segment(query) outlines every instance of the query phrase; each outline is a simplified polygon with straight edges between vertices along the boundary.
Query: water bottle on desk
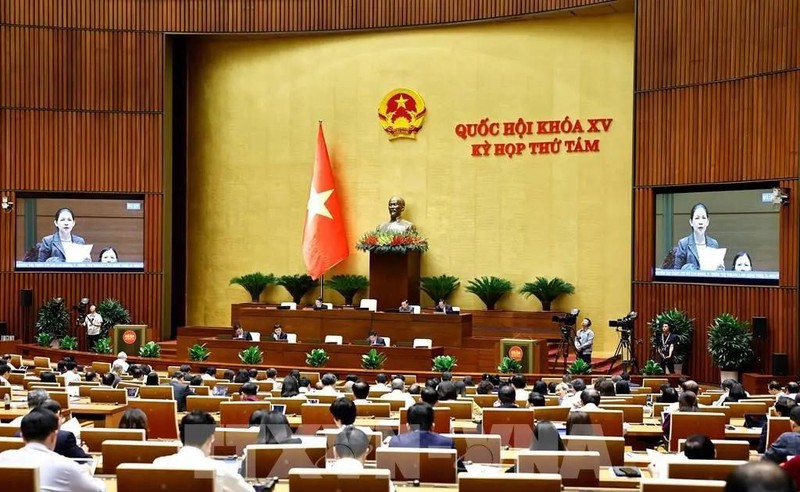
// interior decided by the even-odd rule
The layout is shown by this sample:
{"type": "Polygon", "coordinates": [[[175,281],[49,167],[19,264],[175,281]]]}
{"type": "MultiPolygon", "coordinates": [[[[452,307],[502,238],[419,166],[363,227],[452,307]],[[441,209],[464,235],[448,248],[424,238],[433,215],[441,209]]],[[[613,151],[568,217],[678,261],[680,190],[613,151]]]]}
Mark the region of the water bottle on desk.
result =
{"type": "Polygon", "coordinates": [[[11,399],[9,393],[5,394],[3,399],[4,401],[4,409],[6,410],[10,410],[11,408],[11,399]]]}

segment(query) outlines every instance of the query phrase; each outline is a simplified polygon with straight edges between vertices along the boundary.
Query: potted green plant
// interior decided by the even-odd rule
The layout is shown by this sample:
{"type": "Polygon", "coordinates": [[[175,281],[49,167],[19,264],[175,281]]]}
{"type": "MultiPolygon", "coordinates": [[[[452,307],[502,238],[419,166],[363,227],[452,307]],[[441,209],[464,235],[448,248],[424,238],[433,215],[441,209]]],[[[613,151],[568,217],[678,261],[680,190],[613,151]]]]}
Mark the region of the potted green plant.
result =
{"type": "Polygon", "coordinates": [[[238,285],[244,288],[251,296],[251,302],[255,303],[258,302],[261,295],[268,286],[276,282],[275,276],[272,273],[264,274],[260,272],[256,272],[243,275],[231,279],[229,285],[238,285]]]}
{"type": "Polygon", "coordinates": [[[95,353],[102,354],[108,354],[112,353],[113,349],[110,338],[109,337],[105,337],[97,340],[92,347],[95,353]]]}
{"type": "Polygon", "coordinates": [[[203,361],[209,358],[211,352],[206,348],[206,344],[193,344],[188,350],[189,359],[193,361],[203,361]]]}
{"type": "Polygon", "coordinates": [[[534,296],[541,302],[543,311],[550,311],[553,302],[562,295],[569,294],[574,294],[575,288],[572,284],[558,277],[549,280],[544,277],[536,277],[535,282],[528,282],[523,285],[519,292],[526,297],[534,296]]]}
{"type": "Polygon", "coordinates": [[[362,355],[361,360],[361,367],[364,369],[371,369],[376,370],[382,368],[386,361],[387,357],[384,353],[379,353],[376,349],[372,348],[366,353],[362,355]]]}
{"type": "Polygon", "coordinates": [[[296,304],[300,304],[304,296],[318,284],[308,274],[296,274],[294,275],[285,275],[278,278],[276,284],[285,288],[289,293],[296,304]]]}
{"type": "Polygon", "coordinates": [[[457,367],[457,359],[455,356],[447,355],[440,355],[432,359],[433,365],[431,370],[439,372],[452,372],[453,368],[457,367]]]}
{"type": "Polygon", "coordinates": [[[263,361],[263,353],[258,346],[252,346],[242,350],[239,354],[239,358],[242,364],[252,365],[259,364],[263,361]]]}
{"type": "Polygon", "coordinates": [[[721,380],[730,379],[738,379],[738,372],[752,361],[754,357],[754,352],[752,346],[753,335],[749,328],[750,324],[728,313],[723,313],[716,317],[708,329],[708,350],[714,364],[721,370],[721,380]]]}
{"type": "Polygon", "coordinates": [[[522,363],[510,357],[504,356],[497,368],[498,372],[506,374],[519,373],[522,369],[522,363]]]}
{"type": "Polygon", "coordinates": [[[122,304],[119,300],[112,298],[105,298],[97,307],[97,312],[103,317],[103,323],[101,329],[101,336],[107,336],[111,329],[118,324],[130,324],[132,320],[129,312],[122,304]]]}
{"type": "Polygon", "coordinates": [[[456,276],[444,275],[425,277],[420,278],[420,289],[430,297],[434,304],[438,303],[439,299],[443,299],[446,301],[458,287],[460,283],[459,279],[456,276]]]}
{"type": "MultiPolygon", "coordinates": [[[[68,334],[69,322],[69,314],[62,298],[52,298],[45,302],[39,310],[37,314],[36,329],[37,333],[46,333],[50,335],[49,344],[53,344],[68,334]]],[[[36,343],[41,343],[38,338],[36,343]]]]}
{"type": "Polygon", "coordinates": [[[41,347],[49,347],[53,339],[51,334],[47,332],[38,332],[35,337],[37,345],[41,347]]]}
{"type": "Polygon", "coordinates": [[[489,277],[484,277],[486,276],[470,280],[467,285],[466,290],[480,298],[485,305],[487,310],[494,310],[497,302],[505,295],[513,290],[513,285],[509,280],[493,276],[489,277]]]}
{"type": "Polygon", "coordinates": [[[574,363],[570,365],[567,369],[567,373],[574,375],[582,375],[591,374],[592,372],[591,366],[581,359],[576,359],[574,363]]]}
{"type": "Polygon", "coordinates": [[[306,364],[311,367],[322,367],[326,364],[330,357],[328,353],[324,349],[320,348],[316,348],[307,353],[306,354],[306,364]]]}
{"type": "Polygon", "coordinates": [[[692,344],[694,325],[694,319],[689,317],[686,313],[676,308],[672,308],[657,314],[649,323],[650,329],[651,347],[660,347],[661,343],[662,330],[661,328],[664,323],[669,323],[672,327],[672,332],[676,337],[676,343],[673,354],[674,354],[675,372],[681,375],[682,371],[682,365],[689,357],[692,344]]]}
{"type": "Polygon", "coordinates": [[[71,336],[64,336],[60,342],[60,348],[64,350],[76,350],[78,347],[78,338],[71,336]]]}
{"type": "Polygon", "coordinates": [[[642,374],[648,376],[659,375],[663,373],[661,366],[656,362],[651,359],[646,361],[645,365],[641,369],[642,374]]]}
{"type": "Polygon", "coordinates": [[[139,352],[139,357],[159,358],[161,353],[161,348],[155,341],[150,341],[141,346],[139,352]]]}
{"type": "Polygon", "coordinates": [[[353,305],[355,294],[369,286],[369,281],[366,276],[349,274],[344,274],[342,275],[335,275],[325,281],[325,285],[341,294],[345,301],[345,305],[349,306],[353,305]]]}

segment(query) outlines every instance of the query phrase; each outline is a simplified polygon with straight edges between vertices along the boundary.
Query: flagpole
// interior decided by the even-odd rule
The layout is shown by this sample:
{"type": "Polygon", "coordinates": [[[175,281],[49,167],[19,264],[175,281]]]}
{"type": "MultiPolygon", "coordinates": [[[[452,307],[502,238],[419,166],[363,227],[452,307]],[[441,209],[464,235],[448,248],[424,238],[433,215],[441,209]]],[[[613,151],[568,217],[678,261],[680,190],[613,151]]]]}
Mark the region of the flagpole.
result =
{"type": "Polygon", "coordinates": [[[320,296],[319,294],[320,299],[323,299],[324,293],[324,274],[322,274],[319,279],[320,283],[319,288],[320,286],[320,296]]]}

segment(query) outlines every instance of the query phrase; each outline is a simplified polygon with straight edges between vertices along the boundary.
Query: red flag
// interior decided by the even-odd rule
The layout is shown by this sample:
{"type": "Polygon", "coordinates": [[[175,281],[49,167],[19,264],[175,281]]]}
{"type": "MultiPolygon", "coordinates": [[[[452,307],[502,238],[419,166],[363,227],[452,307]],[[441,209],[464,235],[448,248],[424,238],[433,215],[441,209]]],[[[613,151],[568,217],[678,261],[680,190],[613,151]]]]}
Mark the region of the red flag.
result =
{"type": "Polygon", "coordinates": [[[312,278],[316,279],[323,275],[326,271],[346,258],[349,254],[349,249],[346,237],[344,219],[341,210],[338,192],[335,188],[335,181],[333,176],[321,122],[318,131],[316,153],[303,237],[303,254],[308,273],[312,278]]]}

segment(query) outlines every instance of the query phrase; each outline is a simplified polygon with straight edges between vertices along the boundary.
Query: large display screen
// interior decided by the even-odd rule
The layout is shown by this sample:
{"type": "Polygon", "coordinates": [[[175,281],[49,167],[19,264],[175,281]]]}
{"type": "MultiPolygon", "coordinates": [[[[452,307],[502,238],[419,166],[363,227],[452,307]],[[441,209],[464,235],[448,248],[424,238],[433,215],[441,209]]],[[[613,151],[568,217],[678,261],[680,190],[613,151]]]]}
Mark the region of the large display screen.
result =
{"type": "Polygon", "coordinates": [[[21,270],[25,269],[70,270],[144,270],[144,251],[143,228],[144,222],[143,197],[100,196],[89,198],[84,195],[79,197],[63,196],[18,196],[15,203],[16,223],[16,269],[21,270]]]}
{"type": "Polygon", "coordinates": [[[779,206],[772,203],[773,188],[758,189],[670,193],[657,193],[656,198],[655,279],[687,281],[731,281],[775,283],[778,279],[779,239],[779,206]]]}

